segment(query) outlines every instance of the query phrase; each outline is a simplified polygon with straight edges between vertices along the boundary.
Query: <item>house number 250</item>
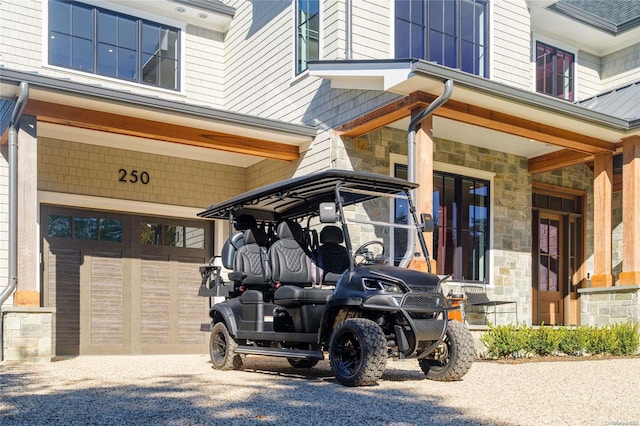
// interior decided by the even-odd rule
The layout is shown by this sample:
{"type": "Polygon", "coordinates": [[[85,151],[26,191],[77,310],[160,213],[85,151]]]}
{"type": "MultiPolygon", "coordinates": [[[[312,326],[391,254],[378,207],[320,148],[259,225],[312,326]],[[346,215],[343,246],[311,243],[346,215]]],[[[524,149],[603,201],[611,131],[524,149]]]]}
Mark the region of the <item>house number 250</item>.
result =
{"type": "Polygon", "coordinates": [[[126,169],[122,168],[119,171],[119,182],[137,183],[141,183],[145,185],[149,183],[150,179],[149,173],[145,171],[132,170],[130,171],[126,169]]]}

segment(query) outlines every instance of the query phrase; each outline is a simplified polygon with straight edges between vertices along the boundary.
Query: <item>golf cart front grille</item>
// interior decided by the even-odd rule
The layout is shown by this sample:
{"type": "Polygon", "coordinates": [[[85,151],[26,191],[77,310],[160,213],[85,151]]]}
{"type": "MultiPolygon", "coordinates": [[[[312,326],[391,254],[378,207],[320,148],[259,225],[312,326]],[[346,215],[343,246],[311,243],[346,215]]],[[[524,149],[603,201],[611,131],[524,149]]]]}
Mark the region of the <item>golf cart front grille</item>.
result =
{"type": "Polygon", "coordinates": [[[431,293],[432,294],[422,293],[409,293],[405,295],[402,305],[403,308],[407,309],[416,308],[421,309],[430,308],[435,309],[442,306],[441,300],[439,295],[431,293]]]}

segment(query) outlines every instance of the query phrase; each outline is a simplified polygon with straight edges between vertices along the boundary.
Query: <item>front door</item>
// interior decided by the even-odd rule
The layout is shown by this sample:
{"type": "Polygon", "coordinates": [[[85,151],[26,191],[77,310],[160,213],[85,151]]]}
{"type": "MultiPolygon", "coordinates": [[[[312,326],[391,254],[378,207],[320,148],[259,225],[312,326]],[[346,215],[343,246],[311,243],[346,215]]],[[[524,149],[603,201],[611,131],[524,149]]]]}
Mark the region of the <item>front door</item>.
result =
{"type": "Polygon", "coordinates": [[[554,195],[542,193],[534,193],[533,230],[533,271],[532,278],[533,324],[541,324],[576,325],[580,323],[580,295],[577,290],[582,287],[584,280],[582,263],[584,258],[583,247],[583,196],[570,194],[554,195]]]}
{"type": "Polygon", "coordinates": [[[537,307],[534,311],[538,318],[534,318],[534,324],[562,324],[564,316],[563,298],[565,283],[563,278],[564,264],[566,260],[563,255],[563,216],[549,213],[540,213],[538,224],[537,240],[538,244],[537,267],[538,271],[537,278],[537,301],[537,307]]]}

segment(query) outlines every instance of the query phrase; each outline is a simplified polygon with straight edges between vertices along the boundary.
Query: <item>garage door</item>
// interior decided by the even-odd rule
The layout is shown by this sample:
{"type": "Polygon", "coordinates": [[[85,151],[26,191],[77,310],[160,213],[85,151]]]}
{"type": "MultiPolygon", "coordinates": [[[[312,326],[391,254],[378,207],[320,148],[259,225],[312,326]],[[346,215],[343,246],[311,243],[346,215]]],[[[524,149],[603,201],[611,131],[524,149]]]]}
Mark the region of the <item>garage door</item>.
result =
{"type": "Polygon", "coordinates": [[[199,324],[207,317],[208,305],[207,299],[196,296],[200,282],[199,265],[207,262],[211,252],[211,222],[141,216],[47,206],[43,206],[41,216],[43,259],[43,305],[57,308],[53,328],[53,342],[56,355],[91,354],[198,353],[206,352],[205,333],[199,332],[199,324]]]}

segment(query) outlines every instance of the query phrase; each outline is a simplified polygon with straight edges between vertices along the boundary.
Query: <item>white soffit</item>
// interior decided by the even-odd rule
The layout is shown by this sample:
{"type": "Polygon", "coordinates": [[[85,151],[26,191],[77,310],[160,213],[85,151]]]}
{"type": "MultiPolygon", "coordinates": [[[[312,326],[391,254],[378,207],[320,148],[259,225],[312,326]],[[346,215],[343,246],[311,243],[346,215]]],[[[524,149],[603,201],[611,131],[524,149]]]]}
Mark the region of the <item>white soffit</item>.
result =
{"type": "MultiPolygon", "coordinates": [[[[433,133],[434,137],[464,144],[524,157],[528,159],[558,151],[564,148],[561,147],[489,129],[460,122],[442,117],[435,116],[433,119],[433,133]]],[[[410,119],[408,117],[390,124],[389,127],[407,131],[410,119]]],[[[434,145],[434,150],[438,150],[437,141],[434,145]]]]}

